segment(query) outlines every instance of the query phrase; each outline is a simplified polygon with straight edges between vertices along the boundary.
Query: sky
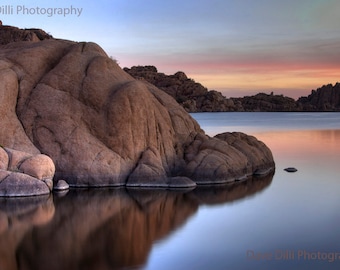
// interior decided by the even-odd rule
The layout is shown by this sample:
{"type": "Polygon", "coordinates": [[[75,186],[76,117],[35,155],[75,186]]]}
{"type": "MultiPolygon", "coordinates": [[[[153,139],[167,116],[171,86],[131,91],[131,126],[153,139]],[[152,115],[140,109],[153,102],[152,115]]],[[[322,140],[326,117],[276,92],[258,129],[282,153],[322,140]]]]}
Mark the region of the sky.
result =
{"type": "Polygon", "coordinates": [[[308,95],[311,91],[329,83],[334,84],[340,81],[340,0],[172,0],[99,0],[95,1],[65,0],[49,0],[27,1],[5,0],[0,5],[0,18],[4,25],[10,25],[22,28],[41,28],[55,37],[77,41],[90,41],[99,44],[108,55],[116,59],[122,68],[137,65],[155,65],[159,71],[169,75],[182,70],[189,77],[202,84],[210,90],[219,90],[227,97],[238,97],[255,94],[259,92],[281,94],[295,98],[308,95]]]}

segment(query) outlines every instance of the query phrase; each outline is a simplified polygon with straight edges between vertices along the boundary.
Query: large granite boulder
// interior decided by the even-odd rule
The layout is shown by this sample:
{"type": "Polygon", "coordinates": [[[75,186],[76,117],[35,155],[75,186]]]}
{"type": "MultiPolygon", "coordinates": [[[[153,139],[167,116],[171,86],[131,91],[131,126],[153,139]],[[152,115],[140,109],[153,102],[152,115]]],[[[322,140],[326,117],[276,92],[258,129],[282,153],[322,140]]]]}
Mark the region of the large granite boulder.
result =
{"type": "Polygon", "coordinates": [[[254,137],[238,132],[231,133],[227,132],[216,136],[212,138],[200,133],[196,135],[193,141],[186,149],[185,160],[187,164],[186,171],[188,176],[193,179],[199,184],[213,184],[229,182],[237,180],[242,180],[251,175],[264,175],[270,172],[273,167],[272,154],[270,150],[265,145],[254,137]]]}
{"type": "Polygon", "coordinates": [[[56,170],[54,180],[64,179],[72,186],[84,187],[93,186],[126,186],[194,187],[197,183],[217,183],[231,181],[244,177],[264,168],[270,169],[274,168],[274,161],[269,149],[263,144],[257,146],[249,145],[247,135],[236,137],[232,145],[228,141],[206,136],[196,121],[170,96],[153,85],[144,81],[135,79],[125,72],[95,43],[80,43],[63,40],[48,39],[41,41],[15,42],[0,46],[0,118],[0,144],[6,147],[23,151],[32,155],[43,153],[53,160],[56,170]],[[256,155],[249,156],[255,146],[257,150],[256,155]],[[234,145],[242,145],[241,150],[234,145]]]}
{"type": "Polygon", "coordinates": [[[48,156],[41,154],[34,155],[27,153],[7,148],[0,147],[0,196],[10,197],[27,196],[32,196],[49,194],[53,186],[52,180],[54,176],[55,168],[53,161],[48,156]]]}

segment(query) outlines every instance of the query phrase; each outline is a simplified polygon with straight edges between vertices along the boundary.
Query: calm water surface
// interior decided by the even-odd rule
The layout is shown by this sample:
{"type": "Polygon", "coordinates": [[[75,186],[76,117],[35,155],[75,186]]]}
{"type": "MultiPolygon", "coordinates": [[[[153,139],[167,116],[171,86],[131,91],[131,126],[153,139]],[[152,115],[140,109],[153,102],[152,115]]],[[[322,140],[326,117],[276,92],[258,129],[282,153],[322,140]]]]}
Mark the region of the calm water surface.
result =
{"type": "Polygon", "coordinates": [[[276,164],[275,174],[261,179],[251,179],[240,183],[209,188],[203,187],[187,192],[158,190],[158,191],[116,189],[108,190],[72,190],[65,195],[16,199],[0,199],[0,269],[211,269],[340,269],[340,113],[200,113],[192,115],[210,136],[227,131],[241,131],[255,136],[266,143],[272,150],[276,164]],[[298,173],[287,173],[282,169],[292,166],[297,167],[298,173]]]}

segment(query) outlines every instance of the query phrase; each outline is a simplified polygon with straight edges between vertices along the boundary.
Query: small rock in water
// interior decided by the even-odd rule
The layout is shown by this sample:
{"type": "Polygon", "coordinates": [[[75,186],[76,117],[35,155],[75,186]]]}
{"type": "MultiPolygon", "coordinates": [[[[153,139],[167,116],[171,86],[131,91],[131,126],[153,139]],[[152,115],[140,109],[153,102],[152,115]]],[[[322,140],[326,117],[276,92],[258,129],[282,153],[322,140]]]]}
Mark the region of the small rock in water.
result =
{"type": "Polygon", "coordinates": [[[299,171],[295,168],[293,167],[290,167],[283,169],[287,172],[295,172],[299,171]]]}
{"type": "Polygon", "coordinates": [[[69,188],[69,187],[68,183],[64,180],[59,180],[54,188],[55,191],[61,191],[68,190],[69,188]]]}

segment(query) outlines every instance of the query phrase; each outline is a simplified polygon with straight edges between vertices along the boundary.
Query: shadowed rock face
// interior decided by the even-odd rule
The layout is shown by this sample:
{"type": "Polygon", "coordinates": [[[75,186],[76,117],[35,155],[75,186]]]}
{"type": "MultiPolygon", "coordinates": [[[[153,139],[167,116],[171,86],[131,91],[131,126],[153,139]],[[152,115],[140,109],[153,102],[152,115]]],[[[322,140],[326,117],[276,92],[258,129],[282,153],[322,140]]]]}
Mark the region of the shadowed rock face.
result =
{"type": "Polygon", "coordinates": [[[246,135],[236,138],[245,149],[239,149],[222,140],[206,136],[199,126],[173,98],[149,83],[136,80],[126,73],[95,43],[79,43],[62,40],[48,39],[35,42],[16,42],[0,46],[0,115],[0,145],[34,154],[44,153],[53,159],[56,169],[55,180],[63,178],[72,186],[115,186],[120,185],[170,187],[192,187],[202,180],[209,183],[230,181],[254,173],[259,167],[274,168],[274,163],[269,149],[263,144],[258,144],[256,155],[247,156],[249,145],[246,135]]]}
{"type": "Polygon", "coordinates": [[[311,94],[308,96],[299,98],[298,101],[302,106],[304,111],[340,111],[340,83],[336,83],[334,86],[331,84],[325,85],[321,87],[316,90],[312,90],[311,94]]]}

